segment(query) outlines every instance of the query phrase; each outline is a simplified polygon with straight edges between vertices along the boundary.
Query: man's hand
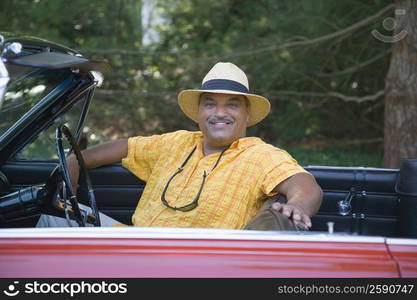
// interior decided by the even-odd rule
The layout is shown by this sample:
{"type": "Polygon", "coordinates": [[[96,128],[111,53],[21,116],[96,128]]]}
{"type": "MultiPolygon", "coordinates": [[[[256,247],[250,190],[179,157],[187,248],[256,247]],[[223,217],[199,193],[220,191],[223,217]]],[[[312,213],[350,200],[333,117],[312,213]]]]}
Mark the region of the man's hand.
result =
{"type": "Polygon", "coordinates": [[[289,204],[282,204],[278,202],[274,202],[271,207],[276,210],[280,212],[285,216],[292,220],[294,224],[304,229],[309,229],[312,225],[310,217],[299,207],[295,205],[289,204]]]}
{"type": "Polygon", "coordinates": [[[323,192],[312,175],[308,173],[297,173],[279,184],[275,189],[275,191],[282,195],[286,196],[287,200],[287,204],[274,203],[271,207],[281,212],[286,216],[293,220],[295,224],[307,229],[311,228],[311,221],[310,217],[314,215],[318,210],[321,204],[323,192]]]}

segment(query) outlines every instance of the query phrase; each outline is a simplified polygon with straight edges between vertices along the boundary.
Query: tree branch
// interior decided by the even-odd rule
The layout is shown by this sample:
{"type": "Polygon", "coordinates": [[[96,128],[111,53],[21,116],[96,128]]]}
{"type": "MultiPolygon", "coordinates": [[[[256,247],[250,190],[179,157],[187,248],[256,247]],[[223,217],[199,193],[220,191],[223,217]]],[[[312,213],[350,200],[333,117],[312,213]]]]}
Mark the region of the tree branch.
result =
{"type": "MultiPolygon", "coordinates": [[[[368,95],[360,97],[352,96],[345,95],[337,92],[329,92],[325,93],[311,92],[284,91],[271,91],[264,94],[268,97],[275,96],[292,96],[305,97],[328,98],[337,98],[343,101],[348,102],[353,102],[360,103],[368,101],[374,101],[384,95],[384,90],[381,90],[372,95],[368,95]]],[[[103,98],[126,97],[137,97],[160,96],[169,96],[175,98],[179,93],[174,91],[150,92],[137,91],[119,90],[108,90],[98,89],[95,93],[98,97],[103,98]]]]}
{"type": "Polygon", "coordinates": [[[112,90],[96,89],[95,94],[97,97],[102,98],[108,98],[123,97],[127,98],[136,97],[148,97],[153,96],[151,97],[160,96],[164,97],[167,96],[171,96],[175,98],[178,94],[178,92],[167,91],[165,92],[149,92],[139,91],[117,90],[112,90]]]}
{"type": "Polygon", "coordinates": [[[277,96],[288,96],[311,97],[317,97],[324,98],[322,97],[328,98],[330,97],[337,98],[343,101],[348,102],[353,102],[360,103],[368,101],[374,101],[384,95],[384,90],[381,90],[372,95],[368,95],[360,97],[352,96],[345,95],[337,92],[319,93],[315,92],[307,92],[285,91],[273,91],[268,93],[268,95],[277,96]]]}
{"type": "MultiPolygon", "coordinates": [[[[235,52],[220,56],[214,56],[205,58],[201,57],[198,59],[209,60],[221,60],[238,57],[245,56],[287,48],[295,47],[306,46],[323,42],[351,33],[370,23],[379,18],[394,8],[394,4],[390,4],[375,14],[364,19],[345,28],[323,36],[312,39],[305,39],[287,42],[279,45],[272,45],[256,49],[246,50],[248,51],[235,52]]],[[[106,55],[115,55],[138,56],[146,54],[151,55],[167,54],[174,55],[180,55],[184,52],[176,51],[161,51],[141,50],[139,51],[135,50],[113,49],[85,49],[80,52],[84,53],[106,55]]]]}
{"type": "Polygon", "coordinates": [[[315,72],[311,73],[314,75],[321,77],[332,77],[345,75],[349,73],[353,73],[362,68],[373,63],[374,62],[380,59],[386,55],[392,52],[391,48],[386,51],[368,60],[354,66],[345,69],[341,71],[329,73],[315,72]]]}
{"type": "Polygon", "coordinates": [[[389,11],[394,8],[394,4],[390,4],[375,14],[345,28],[335,32],[316,38],[309,40],[301,41],[289,42],[279,45],[272,45],[267,47],[251,50],[239,52],[227,56],[219,57],[220,60],[242,56],[257,54],[268,51],[273,51],[286,48],[294,47],[307,46],[319,43],[333,39],[355,31],[379,18],[389,11]]]}
{"type": "Polygon", "coordinates": [[[173,51],[165,51],[143,50],[133,50],[119,49],[115,48],[117,49],[83,49],[80,51],[84,54],[87,54],[112,55],[137,56],[150,55],[162,55],[166,54],[173,55],[181,55],[182,53],[183,52],[173,51]]]}

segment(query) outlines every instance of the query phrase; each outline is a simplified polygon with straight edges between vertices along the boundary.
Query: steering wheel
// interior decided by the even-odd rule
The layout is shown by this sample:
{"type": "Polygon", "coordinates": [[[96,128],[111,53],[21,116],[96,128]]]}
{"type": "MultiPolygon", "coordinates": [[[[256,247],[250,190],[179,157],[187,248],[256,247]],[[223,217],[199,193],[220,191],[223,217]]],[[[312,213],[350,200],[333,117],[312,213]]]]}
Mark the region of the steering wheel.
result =
{"type": "MultiPolygon", "coordinates": [[[[74,217],[79,226],[85,227],[88,214],[87,213],[83,213],[79,206],[75,191],[73,190],[70,178],[69,170],[66,159],[63,143],[63,136],[67,139],[72,148],[80,168],[80,172],[83,182],[87,188],[88,192],[88,200],[94,217],[92,221],[93,225],[98,227],[101,226],[100,218],[90,177],[78,144],[68,127],[63,125],[56,128],[56,143],[59,160],[60,165],[59,165],[64,185],[63,187],[63,191],[68,197],[71,204],[74,217]]],[[[67,212],[66,199],[63,199],[62,207],[67,212]]]]}

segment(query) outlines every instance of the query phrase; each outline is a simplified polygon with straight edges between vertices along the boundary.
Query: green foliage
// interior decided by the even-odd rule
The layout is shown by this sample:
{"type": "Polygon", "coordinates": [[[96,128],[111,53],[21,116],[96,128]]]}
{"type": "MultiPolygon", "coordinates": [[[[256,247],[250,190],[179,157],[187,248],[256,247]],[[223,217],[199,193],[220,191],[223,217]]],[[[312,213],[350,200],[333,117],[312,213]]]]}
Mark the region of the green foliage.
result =
{"type": "Polygon", "coordinates": [[[254,92],[268,96],[272,103],[272,109],[270,117],[251,131],[254,135],[260,135],[273,142],[287,142],[324,136],[331,138],[343,136],[347,137],[366,138],[381,136],[382,121],[380,99],[375,103],[371,101],[365,104],[347,103],[331,97],[318,98],[314,96],[306,97],[298,95],[287,96],[282,91],[292,91],[314,93],[323,93],[336,92],[350,96],[359,96],[372,94],[384,88],[384,79],[389,57],[385,57],[366,68],[341,76],[322,76],[316,75],[340,71],[352,67],[377,55],[389,47],[370,36],[371,27],[367,26],[356,32],[350,33],[324,43],[317,43],[307,47],[286,48],[274,50],[277,45],[292,41],[312,39],[337,31],[374,14],[391,1],[285,1],[202,1],[198,0],[178,1],[159,1],[163,14],[174,26],[163,25],[159,28],[162,38],[160,49],[174,49],[182,54],[177,56],[161,69],[166,70],[163,74],[171,81],[176,84],[175,89],[199,86],[199,81],[213,64],[219,60],[230,60],[243,68],[248,74],[254,92]],[[176,79],[177,69],[181,67],[181,78],[176,79]],[[374,106],[378,113],[367,113],[374,111],[374,106]]]}
{"type": "MultiPolygon", "coordinates": [[[[349,1],[315,0],[284,1],[268,0],[215,0],[211,1],[195,0],[117,0],[111,1],[85,0],[1,0],[0,5],[0,29],[31,34],[59,42],[80,50],[88,57],[107,59],[114,69],[106,77],[103,87],[97,91],[87,126],[96,130],[96,141],[123,136],[158,133],[180,129],[196,130],[196,126],[183,115],[176,103],[177,91],[189,88],[198,88],[204,76],[216,61],[231,61],[241,67],[248,75],[252,92],[268,96],[272,105],[271,113],[265,121],[249,129],[249,135],[256,135],[275,145],[302,145],[318,139],[365,140],[380,139],[383,135],[383,97],[360,103],[346,100],[372,95],[384,89],[384,81],[388,65],[390,44],[380,42],[371,35],[371,29],[381,29],[383,17],[375,19],[363,26],[325,41],[298,46],[280,47],[285,44],[312,40],[339,31],[371,16],[390,4],[393,0],[353,0],[349,1]],[[142,45],[141,9],[144,3],[155,3],[162,21],[154,26],[159,35],[159,40],[149,45],[142,45]]],[[[378,143],[378,151],[383,147],[378,143]]]]}
{"type": "Polygon", "coordinates": [[[323,165],[325,166],[370,167],[381,167],[382,165],[383,154],[381,145],[376,151],[370,147],[352,146],[347,147],[332,147],[315,149],[295,147],[289,147],[285,149],[303,166],[323,165]]]}

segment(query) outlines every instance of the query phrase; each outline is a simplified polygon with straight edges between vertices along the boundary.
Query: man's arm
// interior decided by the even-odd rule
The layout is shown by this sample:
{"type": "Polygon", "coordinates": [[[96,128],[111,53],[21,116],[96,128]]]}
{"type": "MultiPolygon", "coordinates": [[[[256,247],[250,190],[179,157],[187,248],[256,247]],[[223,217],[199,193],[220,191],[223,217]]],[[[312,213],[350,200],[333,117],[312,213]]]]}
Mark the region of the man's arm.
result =
{"type": "Polygon", "coordinates": [[[320,207],[322,199],[322,190],[312,175],[307,173],[298,173],[285,180],[275,187],[274,191],[286,196],[287,200],[287,204],[282,204],[277,202],[272,205],[272,208],[282,212],[286,216],[292,219],[294,223],[307,229],[311,227],[311,217],[316,213],[320,207]]]}
{"type": "MultiPolygon", "coordinates": [[[[117,139],[119,140],[114,140],[83,150],[82,153],[87,168],[95,168],[106,165],[119,162],[125,157],[127,156],[128,148],[128,139],[117,139]]],[[[67,159],[73,190],[76,191],[76,187],[78,182],[79,174],[79,166],[74,154],[71,154],[67,159]]]]}

